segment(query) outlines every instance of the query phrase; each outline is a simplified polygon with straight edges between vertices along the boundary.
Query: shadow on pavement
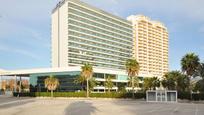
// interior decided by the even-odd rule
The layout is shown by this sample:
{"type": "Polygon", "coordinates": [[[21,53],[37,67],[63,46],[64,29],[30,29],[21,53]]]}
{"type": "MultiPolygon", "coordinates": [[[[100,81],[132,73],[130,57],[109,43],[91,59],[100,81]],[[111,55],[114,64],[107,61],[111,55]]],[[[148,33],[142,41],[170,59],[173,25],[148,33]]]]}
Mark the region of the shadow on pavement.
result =
{"type": "Polygon", "coordinates": [[[69,105],[65,110],[65,115],[91,115],[91,113],[95,113],[93,112],[98,111],[97,108],[92,105],[92,103],[83,101],[79,101],[81,102],[74,102],[70,104],[69,105]]]}

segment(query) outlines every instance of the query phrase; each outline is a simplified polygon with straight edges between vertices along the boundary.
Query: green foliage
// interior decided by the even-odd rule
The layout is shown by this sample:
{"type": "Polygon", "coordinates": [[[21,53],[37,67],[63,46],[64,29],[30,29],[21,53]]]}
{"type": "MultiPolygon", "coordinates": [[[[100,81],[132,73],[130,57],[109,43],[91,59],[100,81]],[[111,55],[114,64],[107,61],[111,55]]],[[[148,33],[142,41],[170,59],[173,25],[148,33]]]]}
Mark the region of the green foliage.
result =
{"type": "Polygon", "coordinates": [[[204,100],[204,93],[195,93],[193,94],[192,95],[192,99],[196,101],[203,100],[204,100]]]}
{"type": "Polygon", "coordinates": [[[195,74],[198,67],[200,63],[199,61],[200,61],[199,57],[193,53],[190,53],[186,54],[186,55],[182,57],[181,62],[181,67],[183,72],[184,72],[189,76],[191,76],[195,74]]]}
{"type": "Polygon", "coordinates": [[[178,92],[178,98],[181,99],[186,99],[190,100],[191,98],[191,93],[190,92],[186,92],[182,91],[183,92],[178,92]]]}
{"type": "MultiPolygon", "coordinates": [[[[93,73],[93,69],[92,65],[91,65],[88,63],[84,64],[81,68],[81,75],[79,76],[83,76],[86,80],[87,81],[86,84],[87,88],[86,86],[87,97],[89,97],[89,91],[90,93],[89,88],[89,81],[92,77],[93,73]]],[[[92,83],[92,85],[93,85],[93,84],[92,83]]]]}
{"type": "Polygon", "coordinates": [[[204,93],[204,79],[203,79],[201,80],[200,80],[196,83],[194,88],[193,91],[196,92],[198,91],[204,93]]]}
{"type": "Polygon", "coordinates": [[[139,87],[139,78],[138,77],[134,77],[134,78],[128,78],[128,86],[131,87],[131,86],[135,87],[139,87]],[[132,83],[132,79],[134,80],[132,83]]]}
{"type": "MultiPolygon", "coordinates": [[[[92,93],[91,92],[90,97],[101,98],[130,98],[132,97],[131,93],[124,93],[112,92],[110,93],[92,93]]],[[[54,97],[86,97],[86,92],[55,92],[54,95],[54,97]]],[[[46,92],[31,92],[29,93],[20,93],[20,96],[23,97],[51,97],[50,93],[46,92]]],[[[134,97],[135,99],[139,99],[146,98],[146,93],[142,92],[138,93],[135,93],[134,97]]],[[[19,94],[17,93],[13,93],[14,96],[16,96],[19,94]]]]}
{"type": "Polygon", "coordinates": [[[49,77],[44,80],[45,88],[46,88],[51,91],[51,95],[53,98],[53,91],[56,90],[59,85],[60,84],[58,79],[53,76],[51,76],[49,77]]]}
{"type": "Polygon", "coordinates": [[[199,65],[195,74],[194,77],[198,77],[196,76],[202,77],[203,80],[204,78],[204,63],[200,63],[200,65],[199,65]]]}
{"type": "Polygon", "coordinates": [[[139,64],[136,59],[128,59],[125,64],[126,70],[130,79],[131,79],[132,83],[132,96],[134,99],[134,79],[136,76],[137,75],[138,75],[140,67],[139,68],[139,64]]]}
{"type": "Polygon", "coordinates": [[[84,85],[86,80],[85,77],[81,76],[77,77],[76,77],[74,81],[75,84],[80,84],[81,85],[81,89],[83,92],[84,88],[84,85]]]}
{"type": "Polygon", "coordinates": [[[167,88],[169,90],[174,90],[183,91],[187,91],[189,88],[190,82],[189,78],[185,75],[178,71],[173,71],[166,73],[164,76],[163,80],[161,82],[164,88],[167,88]]]}
{"type": "Polygon", "coordinates": [[[93,68],[91,64],[87,63],[85,63],[81,68],[81,76],[85,77],[85,79],[90,79],[92,77],[93,73],[93,68]]]}
{"type": "Polygon", "coordinates": [[[138,75],[139,69],[139,67],[140,69],[139,64],[136,59],[128,59],[126,62],[125,67],[126,65],[126,70],[127,72],[129,77],[136,77],[134,76],[138,75]]]}
{"type": "Polygon", "coordinates": [[[51,90],[56,90],[56,89],[59,85],[59,80],[53,76],[49,76],[51,77],[46,78],[44,81],[45,86],[47,89],[53,91],[51,90]]]}
{"type": "Polygon", "coordinates": [[[81,76],[79,76],[75,78],[74,83],[77,84],[81,84],[85,82],[86,81],[85,77],[81,76]]]}
{"type": "Polygon", "coordinates": [[[94,90],[93,89],[98,83],[99,82],[94,79],[96,78],[93,78],[89,79],[89,86],[90,90],[94,90]]]}
{"type": "Polygon", "coordinates": [[[105,86],[107,89],[108,87],[108,91],[110,94],[110,88],[111,90],[114,85],[110,76],[109,75],[107,79],[106,77],[105,86]]]}
{"type": "Polygon", "coordinates": [[[143,79],[145,80],[144,81],[143,86],[144,90],[153,90],[151,89],[155,90],[157,87],[160,87],[160,80],[156,77],[147,77],[143,79]]]}

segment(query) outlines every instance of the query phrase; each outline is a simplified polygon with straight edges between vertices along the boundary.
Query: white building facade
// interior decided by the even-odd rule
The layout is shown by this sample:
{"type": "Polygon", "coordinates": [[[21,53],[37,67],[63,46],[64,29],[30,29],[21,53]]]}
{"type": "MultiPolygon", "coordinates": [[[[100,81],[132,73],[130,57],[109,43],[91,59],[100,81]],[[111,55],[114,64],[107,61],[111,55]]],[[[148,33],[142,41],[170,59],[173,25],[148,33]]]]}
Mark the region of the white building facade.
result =
{"type": "Polygon", "coordinates": [[[51,34],[52,40],[52,67],[64,67],[81,65],[85,63],[90,63],[95,67],[117,69],[124,69],[124,64],[127,59],[132,57],[133,35],[132,26],[131,22],[113,15],[91,6],[78,0],[65,0],[60,2],[52,12],[52,36],[51,34]]]}

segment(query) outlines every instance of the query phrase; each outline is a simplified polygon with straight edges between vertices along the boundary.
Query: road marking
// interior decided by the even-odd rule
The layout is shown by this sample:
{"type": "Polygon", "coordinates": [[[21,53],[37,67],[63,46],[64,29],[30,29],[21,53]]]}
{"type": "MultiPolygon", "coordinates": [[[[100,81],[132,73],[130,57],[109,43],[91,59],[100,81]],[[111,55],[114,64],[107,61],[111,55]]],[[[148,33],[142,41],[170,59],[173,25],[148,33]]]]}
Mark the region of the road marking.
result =
{"type": "Polygon", "coordinates": [[[150,113],[158,111],[162,108],[162,106],[158,106],[160,107],[157,107],[149,111],[146,112],[149,113],[150,113]]]}
{"type": "Polygon", "coordinates": [[[174,115],[174,113],[178,112],[179,108],[179,106],[178,106],[174,109],[172,109],[171,115],[174,115]]]}
{"type": "Polygon", "coordinates": [[[195,115],[199,114],[198,113],[198,109],[196,104],[195,113],[195,115]]]}
{"type": "Polygon", "coordinates": [[[11,104],[19,102],[23,102],[31,100],[34,100],[32,99],[25,99],[23,100],[19,100],[8,102],[0,104],[0,106],[11,104]]]}

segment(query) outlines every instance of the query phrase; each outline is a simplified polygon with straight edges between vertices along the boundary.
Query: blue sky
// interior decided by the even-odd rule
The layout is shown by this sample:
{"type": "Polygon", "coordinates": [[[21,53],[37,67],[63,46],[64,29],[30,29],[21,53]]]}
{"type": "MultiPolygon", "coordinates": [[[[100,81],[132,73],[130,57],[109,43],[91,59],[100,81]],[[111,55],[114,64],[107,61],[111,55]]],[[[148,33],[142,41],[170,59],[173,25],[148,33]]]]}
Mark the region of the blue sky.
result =
{"type": "MultiPolygon", "coordinates": [[[[59,0],[1,0],[0,9],[0,68],[5,69],[16,69],[39,68],[50,67],[50,51],[51,11],[55,6],[59,0]]],[[[162,22],[167,26],[169,33],[169,58],[170,70],[176,70],[180,69],[180,60],[182,56],[189,52],[194,52],[199,55],[201,60],[204,61],[204,14],[203,16],[204,8],[203,6],[204,2],[203,0],[81,0],[83,1],[104,10],[121,17],[125,19],[128,15],[143,14],[150,17],[155,20],[158,20],[162,22]]]]}

